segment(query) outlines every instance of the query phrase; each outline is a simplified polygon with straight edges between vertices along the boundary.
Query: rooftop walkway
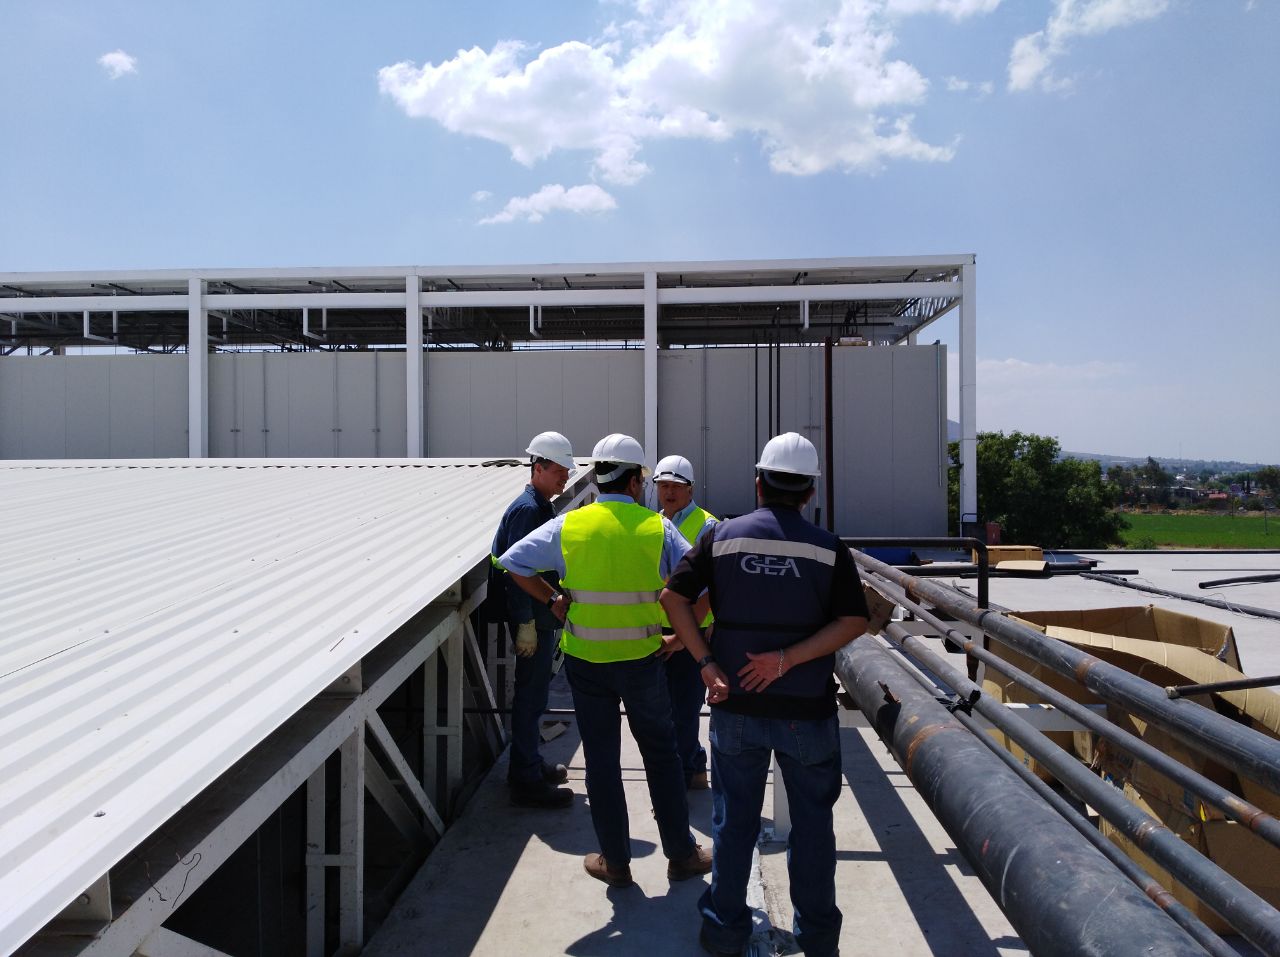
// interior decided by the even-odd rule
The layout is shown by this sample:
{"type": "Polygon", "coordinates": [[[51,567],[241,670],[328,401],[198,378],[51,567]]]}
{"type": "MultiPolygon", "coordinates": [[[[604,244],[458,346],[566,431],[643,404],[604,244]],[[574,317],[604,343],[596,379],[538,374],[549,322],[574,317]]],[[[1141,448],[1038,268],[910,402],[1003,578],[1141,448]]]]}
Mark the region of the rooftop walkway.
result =
{"type": "MultiPolygon", "coordinates": [[[[597,849],[586,801],[583,755],[573,723],[544,748],[544,757],[567,764],[576,801],[569,811],[518,809],[507,803],[505,759],[498,763],[363,952],[370,957],[407,957],[424,953],[492,955],[576,955],[606,957],[659,954],[677,957],[699,954],[697,901],[708,879],[668,882],[637,748],[624,733],[623,768],[633,836],[635,887],[613,890],[589,877],[582,869],[582,856],[597,849]]],[[[845,787],[837,807],[837,896],[845,915],[841,951],[844,957],[989,956],[1027,954],[1027,950],[872,730],[852,726],[842,730],[845,787]]],[[[790,938],[791,912],[787,889],[785,843],[768,841],[760,844],[758,877],[752,888],[756,927],[749,952],[753,957],[798,952],[790,938]]],[[[711,792],[689,792],[692,827],[701,844],[710,847],[711,792]]],[[[560,675],[553,686],[552,707],[570,707],[568,688],[560,675]]],[[[763,822],[771,837],[772,790],[766,794],[763,822]]]]}

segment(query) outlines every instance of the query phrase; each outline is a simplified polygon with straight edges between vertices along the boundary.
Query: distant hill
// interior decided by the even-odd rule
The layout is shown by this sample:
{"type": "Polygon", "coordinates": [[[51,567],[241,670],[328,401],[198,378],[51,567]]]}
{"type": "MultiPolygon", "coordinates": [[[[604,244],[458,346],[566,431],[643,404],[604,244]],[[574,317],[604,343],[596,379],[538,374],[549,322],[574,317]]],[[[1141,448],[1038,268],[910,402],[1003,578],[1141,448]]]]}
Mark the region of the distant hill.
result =
{"type": "MultiPolygon", "coordinates": [[[[1153,456],[1165,469],[1178,473],[1188,473],[1193,474],[1206,470],[1216,473],[1224,473],[1256,470],[1269,463],[1250,463],[1231,460],[1208,460],[1153,456]]],[[[1063,450],[1060,457],[1098,461],[1104,470],[1113,465],[1132,465],[1145,463],[1147,455],[1135,456],[1087,452],[1067,451],[1063,450]]],[[[957,441],[960,436],[960,427],[958,422],[948,419],[947,426],[948,442],[957,441]]]]}

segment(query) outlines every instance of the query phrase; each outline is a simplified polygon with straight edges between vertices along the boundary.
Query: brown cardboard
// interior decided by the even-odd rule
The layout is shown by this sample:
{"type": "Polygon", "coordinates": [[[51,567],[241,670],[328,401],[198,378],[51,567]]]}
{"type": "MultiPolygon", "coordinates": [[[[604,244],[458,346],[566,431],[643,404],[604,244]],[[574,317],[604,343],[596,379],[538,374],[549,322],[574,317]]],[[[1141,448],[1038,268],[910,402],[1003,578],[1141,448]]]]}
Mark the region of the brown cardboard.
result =
{"type": "MultiPolygon", "coordinates": [[[[994,567],[1005,561],[1042,561],[1044,557],[1042,548],[1035,546],[1013,545],[988,545],[987,550],[989,567],[994,567]]],[[[978,560],[976,549],[972,554],[972,562],[976,564],[978,560]]]]}

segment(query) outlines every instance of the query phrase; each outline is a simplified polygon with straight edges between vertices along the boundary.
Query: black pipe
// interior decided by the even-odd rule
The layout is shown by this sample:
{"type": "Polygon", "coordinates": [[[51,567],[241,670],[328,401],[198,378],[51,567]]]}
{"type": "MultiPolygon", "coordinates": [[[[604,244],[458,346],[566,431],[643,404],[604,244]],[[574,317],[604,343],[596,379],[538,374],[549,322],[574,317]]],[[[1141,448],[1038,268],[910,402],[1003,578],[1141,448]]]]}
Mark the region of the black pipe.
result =
{"type": "Polygon", "coordinates": [[[861,552],[853,553],[857,564],[899,585],[916,602],[926,601],[956,617],[980,628],[988,636],[1059,673],[1077,681],[1102,698],[1148,721],[1155,721],[1186,746],[1259,783],[1272,792],[1280,792],[1280,742],[1201,705],[1184,699],[1171,701],[1162,688],[1072,646],[994,612],[975,607],[965,596],[925,579],[916,579],[861,552]]]}
{"type": "Polygon", "coordinates": [[[1280,573],[1268,573],[1234,577],[1200,582],[1198,586],[1201,589],[1237,584],[1280,582],[1280,573]]]}
{"type": "MultiPolygon", "coordinates": [[[[980,742],[1128,878],[1214,957],[1238,957],[1238,953],[1166,889],[1144,871],[1114,843],[1102,835],[1091,821],[989,735],[984,727],[962,709],[954,708],[950,713],[980,742]]],[[[923,675],[913,669],[903,669],[930,693],[936,693],[936,687],[923,675]]]]}
{"type": "Polygon", "coordinates": [[[1273,610],[1167,590],[1099,573],[1083,573],[1081,577],[1092,580],[1096,580],[1149,593],[1196,603],[1224,610],[1243,613],[1273,620],[1280,620],[1280,612],[1273,610]]]}
{"type": "Polygon", "coordinates": [[[1016,683],[1105,739],[1111,744],[1146,764],[1220,810],[1232,819],[1249,828],[1271,844],[1280,847],[1280,820],[1183,764],[1141,739],[1093,712],[1088,708],[982,647],[980,643],[942,621],[908,598],[897,586],[876,578],[871,584],[914,613],[920,620],[937,629],[942,637],[961,648],[977,660],[998,669],[1016,683]]]}
{"type": "Polygon", "coordinates": [[[1269,676],[1231,680],[1216,682],[1173,686],[1166,687],[1166,693],[1170,700],[1196,694],[1216,693],[1225,691],[1242,690],[1280,685],[1280,675],[1269,676]]]}
{"type": "Polygon", "coordinates": [[[856,548],[883,546],[955,547],[972,549],[978,555],[978,607],[984,609],[990,607],[988,582],[989,574],[989,555],[986,543],[974,537],[942,537],[938,538],[920,537],[859,537],[857,538],[841,538],[844,543],[856,548]]]}
{"type": "MultiPolygon", "coordinates": [[[[1077,797],[1091,806],[1145,853],[1266,953],[1280,953],[1280,912],[1179,837],[1162,822],[1128,801],[1120,790],[1098,777],[1075,757],[1004,705],[987,696],[972,700],[972,709],[1013,739],[1077,797]]],[[[885,633],[960,695],[968,697],[971,688],[968,678],[896,623],[887,627],[885,633]]]]}
{"type": "Polygon", "coordinates": [[[838,652],[836,671],[847,689],[1032,953],[1042,957],[1162,955],[1203,955],[1203,950],[1165,913],[1118,874],[1115,868],[1035,795],[930,695],[916,686],[890,654],[866,634],[838,652]]]}

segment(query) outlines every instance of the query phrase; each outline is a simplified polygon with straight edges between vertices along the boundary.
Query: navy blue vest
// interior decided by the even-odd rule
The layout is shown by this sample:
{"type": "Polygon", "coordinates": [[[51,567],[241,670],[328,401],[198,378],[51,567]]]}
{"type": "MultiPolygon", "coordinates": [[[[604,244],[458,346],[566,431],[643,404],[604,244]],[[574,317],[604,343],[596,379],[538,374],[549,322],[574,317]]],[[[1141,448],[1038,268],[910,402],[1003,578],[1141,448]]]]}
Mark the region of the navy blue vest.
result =
{"type": "MultiPolygon", "coordinates": [[[[836,536],[811,524],[796,509],[765,507],[743,516],[724,521],[707,533],[715,535],[712,544],[713,582],[711,593],[715,624],[712,642],[715,657],[729,679],[731,694],[756,694],[742,689],[737,672],[747,664],[746,653],[776,651],[806,638],[833,619],[831,599],[836,550],[845,547],[836,536]]],[[[802,697],[820,697],[827,693],[834,665],[834,654],[797,665],[761,693],[802,697]]]]}

